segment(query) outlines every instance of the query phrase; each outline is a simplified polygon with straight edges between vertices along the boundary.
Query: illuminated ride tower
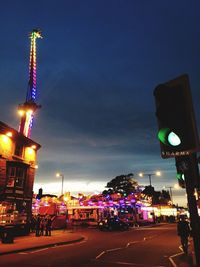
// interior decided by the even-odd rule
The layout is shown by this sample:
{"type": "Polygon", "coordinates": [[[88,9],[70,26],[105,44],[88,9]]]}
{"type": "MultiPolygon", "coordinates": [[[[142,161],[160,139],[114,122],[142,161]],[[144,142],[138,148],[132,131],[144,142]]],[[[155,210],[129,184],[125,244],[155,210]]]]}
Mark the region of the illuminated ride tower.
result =
{"type": "Polygon", "coordinates": [[[41,31],[37,29],[33,29],[31,33],[30,34],[31,44],[30,51],[29,72],[29,79],[27,91],[26,100],[24,104],[20,104],[18,108],[18,111],[21,117],[20,125],[19,128],[19,132],[25,136],[29,138],[30,138],[31,134],[31,130],[33,122],[34,113],[35,113],[37,109],[41,108],[41,106],[36,104],[35,99],[36,101],[36,94],[37,90],[36,83],[36,39],[38,38],[42,38],[41,33],[41,31]]]}

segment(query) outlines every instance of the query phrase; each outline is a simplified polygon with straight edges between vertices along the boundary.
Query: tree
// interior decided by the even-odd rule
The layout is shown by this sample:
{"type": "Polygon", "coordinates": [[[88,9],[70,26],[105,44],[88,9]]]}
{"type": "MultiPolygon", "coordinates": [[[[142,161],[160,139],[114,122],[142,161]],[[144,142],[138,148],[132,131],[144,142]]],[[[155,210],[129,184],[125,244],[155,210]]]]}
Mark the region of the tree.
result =
{"type": "Polygon", "coordinates": [[[142,193],[152,198],[152,204],[167,204],[169,200],[171,200],[169,192],[164,190],[160,191],[156,191],[155,192],[154,187],[150,186],[146,186],[144,190],[143,189],[142,193]]]}
{"type": "MultiPolygon", "coordinates": [[[[109,182],[107,183],[106,188],[110,188],[107,191],[108,195],[109,194],[114,193],[120,193],[124,195],[128,195],[134,192],[136,192],[136,190],[138,186],[138,182],[132,179],[133,175],[134,174],[130,173],[126,175],[121,175],[117,176],[109,182]]],[[[104,194],[106,191],[105,189],[103,192],[104,194]]]]}

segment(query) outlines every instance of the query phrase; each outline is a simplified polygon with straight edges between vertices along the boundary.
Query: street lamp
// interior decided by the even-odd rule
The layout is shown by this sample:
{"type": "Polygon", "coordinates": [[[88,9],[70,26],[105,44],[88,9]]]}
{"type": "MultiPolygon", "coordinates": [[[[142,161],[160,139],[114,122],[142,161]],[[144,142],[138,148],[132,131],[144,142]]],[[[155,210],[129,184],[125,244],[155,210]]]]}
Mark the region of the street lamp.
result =
{"type": "Polygon", "coordinates": [[[61,195],[63,195],[63,191],[64,179],[64,175],[62,173],[58,173],[57,172],[56,177],[61,177],[62,179],[62,184],[61,191],[61,195]]]}
{"type": "Polygon", "coordinates": [[[149,177],[149,182],[150,186],[152,186],[151,179],[151,178],[153,175],[160,176],[161,176],[161,172],[159,171],[158,171],[154,173],[139,173],[139,175],[140,177],[147,176],[149,177]]]}

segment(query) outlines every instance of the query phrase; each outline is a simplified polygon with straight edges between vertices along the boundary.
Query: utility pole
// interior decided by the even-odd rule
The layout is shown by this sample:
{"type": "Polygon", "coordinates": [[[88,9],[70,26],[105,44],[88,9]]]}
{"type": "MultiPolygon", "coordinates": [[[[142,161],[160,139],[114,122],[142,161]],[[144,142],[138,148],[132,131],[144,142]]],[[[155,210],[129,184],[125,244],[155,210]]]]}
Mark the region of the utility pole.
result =
{"type": "Polygon", "coordinates": [[[184,161],[183,159],[184,165],[184,167],[183,165],[185,180],[187,197],[188,201],[188,205],[189,209],[191,226],[192,230],[192,235],[194,244],[194,248],[196,260],[196,267],[200,267],[200,227],[198,211],[196,198],[195,197],[195,186],[199,179],[199,172],[197,160],[196,155],[196,153],[194,153],[189,156],[186,156],[184,161]]]}

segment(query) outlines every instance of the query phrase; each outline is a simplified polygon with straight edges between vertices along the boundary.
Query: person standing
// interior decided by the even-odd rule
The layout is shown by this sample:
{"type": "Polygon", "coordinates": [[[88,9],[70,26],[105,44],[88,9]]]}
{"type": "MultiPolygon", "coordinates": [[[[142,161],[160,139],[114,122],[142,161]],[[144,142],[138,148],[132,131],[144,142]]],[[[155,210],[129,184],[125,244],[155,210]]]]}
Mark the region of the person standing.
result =
{"type": "Polygon", "coordinates": [[[180,236],[181,243],[184,253],[187,254],[188,252],[188,239],[191,231],[190,230],[189,222],[187,221],[186,220],[184,216],[181,216],[179,220],[177,226],[177,232],[178,236],[180,236]]]}
{"type": "Polygon", "coordinates": [[[44,235],[45,225],[45,219],[44,215],[41,219],[40,224],[40,235],[43,236],[44,235]]]}
{"type": "Polygon", "coordinates": [[[46,217],[46,234],[44,235],[48,236],[51,236],[51,230],[52,220],[50,215],[46,217]]]}
{"type": "Polygon", "coordinates": [[[36,236],[40,236],[40,228],[41,218],[39,214],[38,214],[36,218],[35,227],[35,231],[36,229],[35,234],[36,236]]]}

